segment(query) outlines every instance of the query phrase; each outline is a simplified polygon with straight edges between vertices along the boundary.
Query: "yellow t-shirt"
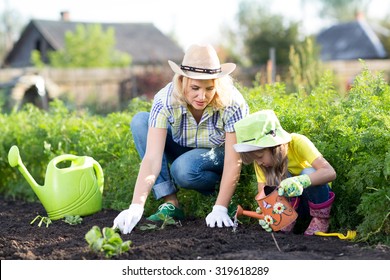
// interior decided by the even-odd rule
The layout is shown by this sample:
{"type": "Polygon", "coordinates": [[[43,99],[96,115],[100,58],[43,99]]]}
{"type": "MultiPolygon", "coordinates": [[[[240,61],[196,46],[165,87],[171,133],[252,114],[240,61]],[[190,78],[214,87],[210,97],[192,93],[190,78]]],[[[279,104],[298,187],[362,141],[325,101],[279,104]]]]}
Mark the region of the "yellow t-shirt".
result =
{"type": "MultiPolygon", "coordinates": [[[[292,140],[288,144],[288,155],[287,153],[288,161],[288,170],[293,176],[297,176],[301,173],[303,169],[310,167],[313,161],[322,155],[315,146],[306,136],[294,133],[291,133],[292,140]]],[[[258,183],[265,183],[266,181],[264,173],[258,165],[254,162],[254,166],[257,179],[258,183]]]]}

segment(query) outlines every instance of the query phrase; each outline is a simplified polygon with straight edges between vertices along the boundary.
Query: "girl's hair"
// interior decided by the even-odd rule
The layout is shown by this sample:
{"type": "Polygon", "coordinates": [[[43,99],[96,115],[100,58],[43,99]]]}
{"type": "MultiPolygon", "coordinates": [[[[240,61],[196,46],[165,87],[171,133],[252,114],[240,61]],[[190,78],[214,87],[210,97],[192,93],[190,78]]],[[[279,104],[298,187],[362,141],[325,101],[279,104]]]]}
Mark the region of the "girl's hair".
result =
{"type": "MultiPolygon", "coordinates": [[[[214,87],[216,88],[216,93],[213,99],[210,104],[215,109],[221,109],[231,104],[233,89],[234,91],[233,81],[230,75],[225,75],[227,76],[217,79],[213,79],[214,83],[214,87]]],[[[187,104],[184,93],[186,88],[188,84],[191,79],[178,74],[175,74],[173,78],[174,89],[173,92],[173,101],[187,107],[187,104]]]]}
{"type": "Polygon", "coordinates": [[[288,170],[288,160],[287,156],[288,148],[288,143],[256,151],[248,152],[244,152],[240,153],[241,159],[244,164],[250,164],[252,163],[257,164],[255,159],[263,154],[266,149],[270,150],[273,163],[272,167],[259,166],[264,173],[266,180],[266,185],[274,186],[275,185],[279,185],[283,179],[287,178],[288,170]]]}

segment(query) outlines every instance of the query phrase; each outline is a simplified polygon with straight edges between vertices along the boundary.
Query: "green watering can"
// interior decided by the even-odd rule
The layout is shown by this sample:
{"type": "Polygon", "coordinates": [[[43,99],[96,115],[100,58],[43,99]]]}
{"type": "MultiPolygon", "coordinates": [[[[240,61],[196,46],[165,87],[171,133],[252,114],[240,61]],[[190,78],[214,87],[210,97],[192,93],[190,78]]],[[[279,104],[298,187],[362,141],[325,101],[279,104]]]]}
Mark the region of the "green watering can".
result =
{"type": "Polygon", "coordinates": [[[66,215],[77,216],[86,216],[100,211],[102,207],[102,197],[104,181],[103,171],[99,163],[92,158],[87,156],[77,156],[69,154],[60,155],[51,160],[47,167],[44,186],[39,185],[27,170],[22,161],[17,146],[12,146],[8,155],[8,160],[11,167],[17,167],[30,185],[44,207],[48,215],[51,220],[57,220],[62,218],[66,215]],[[69,167],[59,167],[69,161],[72,163],[69,167]]]}

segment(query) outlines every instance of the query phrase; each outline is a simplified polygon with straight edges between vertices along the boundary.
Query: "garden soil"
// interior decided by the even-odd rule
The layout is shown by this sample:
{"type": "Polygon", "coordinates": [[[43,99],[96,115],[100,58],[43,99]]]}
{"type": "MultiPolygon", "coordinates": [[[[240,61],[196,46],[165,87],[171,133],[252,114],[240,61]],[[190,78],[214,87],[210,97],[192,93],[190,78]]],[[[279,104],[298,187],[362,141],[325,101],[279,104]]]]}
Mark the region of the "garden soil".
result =
{"type": "MultiPolygon", "coordinates": [[[[138,226],[130,235],[121,235],[122,239],[132,241],[131,250],[111,259],[128,260],[233,260],[259,259],[270,260],[282,260],[286,259],[301,260],[309,259],[318,260],[390,260],[390,248],[382,245],[371,247],[366,244],[353,242],[332,237],[306,236],[299,234],[286,234],[277,232],[272,235],[264,231],[256,222],[245,224],[240,224],[234,232],[231,228],[207,228],[204,219],[187,218],[178,225],[169,225],[163,229],[142,231],[138,226]]],[[[38,215],[45,216],[46,212],[41,204],[7,200],[0,197],[0,260],[15,260],[19,259],[28,260],[88,260],[105,259],[104,254],[92,252],[89,248],[84,236],[93,226],[110,227],[118,212],[113,210],[103,210],[93,215],[85,217],[80,225],[70,225],[61,220],[55,221],[47,227],[43,224],[40,228],[37,223],[29,224],[38,215]]],[[[147,222],[143,218],[138,225],[143,225],[147,222]]]]}

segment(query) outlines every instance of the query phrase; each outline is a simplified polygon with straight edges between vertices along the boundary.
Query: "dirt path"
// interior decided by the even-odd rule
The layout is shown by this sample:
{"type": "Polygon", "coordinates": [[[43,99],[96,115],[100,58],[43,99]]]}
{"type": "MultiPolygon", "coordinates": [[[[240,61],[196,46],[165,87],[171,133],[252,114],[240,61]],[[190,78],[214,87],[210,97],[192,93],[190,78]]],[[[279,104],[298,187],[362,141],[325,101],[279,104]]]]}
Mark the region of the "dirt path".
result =
{"type": "MultiPolygon", "coordinates": [[[[189,219],[182,222],[182,226],[169,226],[162,230],[142,231],[138,228],[131,235],[122,235],[123,240],[131,240],[133,243],[130,251],[112,259],[155,260],[178,260],[213,259],[217,260],[238,259],[254,259],[277,260],[288,259],[301,260],[305,259],[324,260],[390,260],[390,248],[385,246],[378,246],[374,248],[333,237],[310,237],[294,234],[275,233],[275,237],[281,251],[278,250],[272,236],[264,231],[255,223],[248,225],[240,225],[235,233],[229,228],[207,228],[203,219],[189,219]]],[[[91,252],[84,236],[95,224],[101,228],[112,226],[112,221],[119,212],[111,210],[104,210],[91,216],[85,217],[82,224],[72,226],[60,220],[54,222],[47,228],[29,224],[38,215],[46,215],[44,209],[40,203],[27,203],[19,201],[11,201],[0,198],[0,260],[28,259],[63,260],[104,259],[104,256],[91,252]]],[[[143,219],[140,224],[145,224],[143,219]]]]}

